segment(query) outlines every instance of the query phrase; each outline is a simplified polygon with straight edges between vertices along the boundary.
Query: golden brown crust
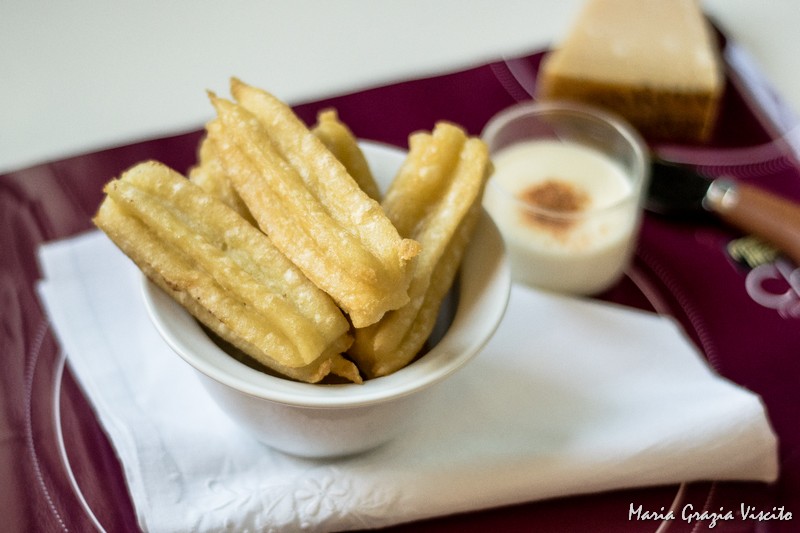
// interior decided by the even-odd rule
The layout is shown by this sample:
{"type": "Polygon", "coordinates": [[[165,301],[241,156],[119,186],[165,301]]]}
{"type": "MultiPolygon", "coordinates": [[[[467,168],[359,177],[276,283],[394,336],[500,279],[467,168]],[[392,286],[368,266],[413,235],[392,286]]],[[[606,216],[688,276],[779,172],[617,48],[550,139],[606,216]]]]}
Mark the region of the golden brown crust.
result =
{"type": "Polygon", "coordinates": [[[412,261],[419,251],[419,244],[400,236],[377,202],[362,191],[341,163],[286,105],[267,93],[234,80],[232,90],[239,103],[211,96],[219,117],[208,126],[209,135],[218,142],[226,170],[238,193],[271,241],[319,287],[331,296],[357,327],[375,323],[386,311],[400,307],[408,301],[407,291],[413,265],[412,261]]]}
{"type": "Polygon", "coordinates": [[[481,210],[481,197],[491,169],[487,147],[480,139],[467,137],[461,128],[443,122],[437,123],[432,134],[418,132],[410,140],[410,152],[384,199],[383,206],[392,222],[406,235],[421,243],[422,251],[417,261],[409,290],[410,302],[404,306],[389,312],[376,324],[354,330],[355,342],[348,352],[368,378],[389,374],[409,364],[421,350],[434,327],[440,306],[451,286],[481,210]]]}
{"type": "MultiPolygon", "coordinates": [[[[93,220],[145,274],[211,330],[261,363],[286,376],[303,381],[316,382],[334,367],[332,362],[350,343],[347,322],[331,300],[307,280],[271,245],[266,237],[227,206],[175,172],[157,163],[149,162],[137,165],[105,186],[107,196],[93,220]]],[[[353,366],[349,375],[358,372],[353,366]]],[[[336,365],[344,373],[344,365],[336,365]]]]}
{"type": "Polygon", "coordinates": [[[351,131],[339,118],[335,109],[325,109],[318,114],[317,123],[311,130],[344,166],[362,190],[370,197],[377,201],[381,200],[381,193],[365,157],[359,146],[356,138],[351,131]]]}
{"type": "Polygon", "coordinates": [[[214,141],[207,134],[201,142],[198,152],[198,163],[190,169],[188,176],[190,180],[198,185],[207,192],[218,197],[237,212],[250,223],[257,227],[256,221],[230,182],[220,159],[219,150],[214,141]]]}

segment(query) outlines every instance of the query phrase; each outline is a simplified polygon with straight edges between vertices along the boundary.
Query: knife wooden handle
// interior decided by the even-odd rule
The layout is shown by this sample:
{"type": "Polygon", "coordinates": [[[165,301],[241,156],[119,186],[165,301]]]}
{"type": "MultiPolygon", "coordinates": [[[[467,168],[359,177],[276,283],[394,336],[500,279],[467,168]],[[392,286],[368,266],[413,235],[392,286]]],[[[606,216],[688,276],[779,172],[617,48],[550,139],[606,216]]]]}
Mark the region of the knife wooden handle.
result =
{"type": "Polygon", "coordinates": [[[800,266],[800,204],[748,184],[725,179],[718,179],[713,182],[705,198],[706,207],[716,213],[725,221],[743,231],[757,236],[772,244],[794,261],[795,265],[800,266]]]}

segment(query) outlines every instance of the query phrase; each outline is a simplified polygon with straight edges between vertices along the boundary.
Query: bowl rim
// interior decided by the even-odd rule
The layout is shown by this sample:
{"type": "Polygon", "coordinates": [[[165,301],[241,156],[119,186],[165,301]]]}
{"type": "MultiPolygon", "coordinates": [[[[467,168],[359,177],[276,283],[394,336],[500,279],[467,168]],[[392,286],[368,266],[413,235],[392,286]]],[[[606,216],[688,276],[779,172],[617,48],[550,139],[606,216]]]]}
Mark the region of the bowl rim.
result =
{"type": "MultiPolygon", "coordinates": [[[[327,385],[302,383],[264,373],[235,360],[213,342],[188,312],[144,275],[140,276],[141,290],[148,315],[156,329],[172,350],[197,371],[214,380],[247,395],[291,406],[315,408],[342,408],[364,406],[392,400],[417,392],[443,380],[476,356],[496,331],[506,310],[511,288],[510,267],[502,237],[490,216],[483,211],[465,255],[458,276],[458,301],[452,324],[435,347],[424,356],[407,366],[387,376],[366,380],[361,384],[335,384],[327,385]]],[[[399,167],[406,151],[389,145],[367,141],[359,141],[377,180],[399,167]]]]}

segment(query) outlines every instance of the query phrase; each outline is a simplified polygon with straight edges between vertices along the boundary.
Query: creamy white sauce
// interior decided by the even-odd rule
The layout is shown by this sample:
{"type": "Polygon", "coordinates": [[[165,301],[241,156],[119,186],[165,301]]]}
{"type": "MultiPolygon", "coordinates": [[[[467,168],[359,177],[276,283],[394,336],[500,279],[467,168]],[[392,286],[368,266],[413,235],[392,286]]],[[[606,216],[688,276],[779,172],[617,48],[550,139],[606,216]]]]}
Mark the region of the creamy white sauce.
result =
{"type": "Polygon", "coordinates": [[[546,140],[525,141],[508,147],[493,155],[495,171],[486,190],[484,204],[506,240],[515,279],[527,284],[561,292],[580,294],[593,294],[604,290],[618,280],[629,261],[638,224],[638,201],[632,179],[618,163],[598,151],[573,143],[546,140]],[[561,192],[557,208],[549,210],[555,219],[544,216],[545,212],[521,201],[527,190],[541,206],[543,189],[561,192]]]}

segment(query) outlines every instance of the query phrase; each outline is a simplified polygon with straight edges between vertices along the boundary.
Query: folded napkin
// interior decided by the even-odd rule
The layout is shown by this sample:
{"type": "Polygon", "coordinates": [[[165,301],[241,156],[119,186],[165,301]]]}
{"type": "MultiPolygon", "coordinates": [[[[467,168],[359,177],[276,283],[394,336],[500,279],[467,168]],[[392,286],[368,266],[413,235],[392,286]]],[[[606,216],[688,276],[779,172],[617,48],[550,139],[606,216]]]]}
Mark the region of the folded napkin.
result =
{"type": "Polygon", "coordinates": [[[777,443],[759,397],[713,373],[671,319],[594,301],[563,297],[514,286],[507,314],[493,339],[473,362],[442,385],[412,430],[381,448],[353,457],[334,460],[308,460],[287,456],[259,444],[230,421],[208,397],[190,367],[172,353],[148,320],[140,292],[138,271],[102,233],[94,232],[44,246],[39,255],[44,274],[39,290],[69,363],[119,456],[141,526],[147,531],[292,530],[339,530],[382,526],[428,517],[565,495],[704,479],[773,481],[777,475],[777,443]]]}

